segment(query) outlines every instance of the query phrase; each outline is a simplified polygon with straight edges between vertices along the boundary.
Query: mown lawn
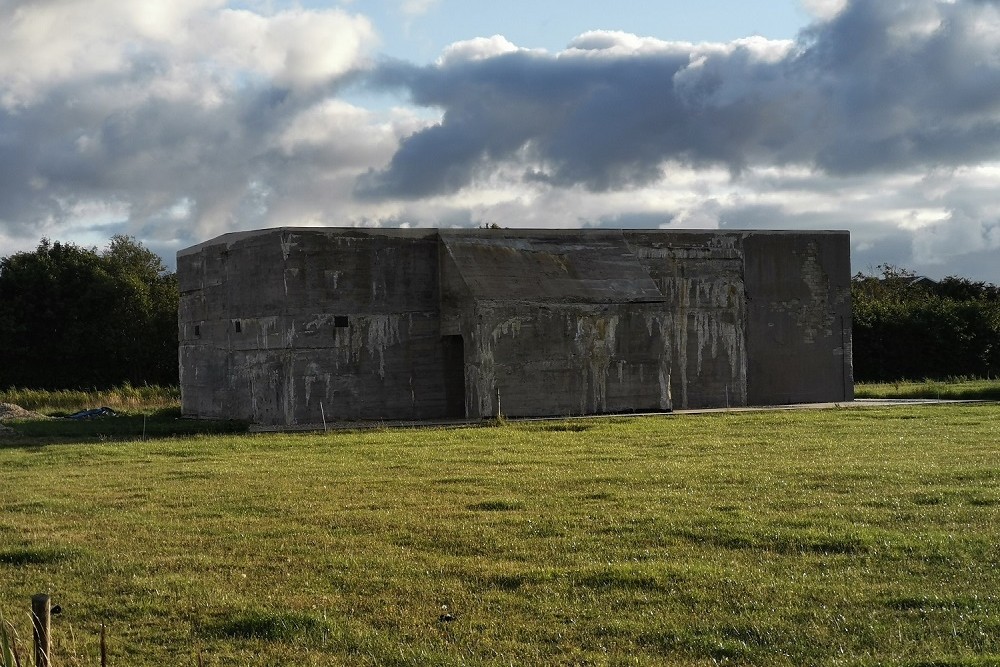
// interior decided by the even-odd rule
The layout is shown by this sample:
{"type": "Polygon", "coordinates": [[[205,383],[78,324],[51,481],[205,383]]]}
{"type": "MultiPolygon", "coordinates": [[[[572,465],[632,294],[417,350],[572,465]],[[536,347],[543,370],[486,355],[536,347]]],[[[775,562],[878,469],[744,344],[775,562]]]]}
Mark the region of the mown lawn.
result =
{"type": "Polygon", "coordinates": [[[207,435],[135,442],[0,441],[0,612],[28,636],[31,594],[48,591],[65,612],[53,620],[58,665],[96,665],[98,627],[108,624],[110,665],[194,665],[200,650],[206,665],[714,665],[1000,665],[1000,406],[986,405],[728,414],[513,424],[492,428],[420,429],[285,435],[207,435]]]}

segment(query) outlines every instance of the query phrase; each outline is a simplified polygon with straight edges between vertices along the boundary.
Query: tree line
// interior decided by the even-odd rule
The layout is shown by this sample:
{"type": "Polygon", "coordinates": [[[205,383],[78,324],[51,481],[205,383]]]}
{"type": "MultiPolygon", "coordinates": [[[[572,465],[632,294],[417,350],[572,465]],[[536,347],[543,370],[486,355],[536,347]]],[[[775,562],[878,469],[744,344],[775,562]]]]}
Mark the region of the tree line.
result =
{"type": "Polygon", "coordinates": [[[104,251],[43,239],[35,251],[17,253],[0,259],[0,388],[79,389],[104,389],[124,383],[174,385],[178,384],[177,331],[178,286],[175,274],[168,272],[160,257],[129,236],[115,236],[104,251]]]}
{"type": "Polygon", "coordinates": [[[1000,286],[956,277],[934,281],[918,276],[909,270],[889,265],[880,265],[878,275],[857,274],[852,281],[853,321],[853,354],[855,379],[859,381],[891,381],[901,379],[946,379],[950,377],[981,377],[992,378],[1000,376],[1000,286]]]}
{"type": "MultiPolygon", "coordinates": [[[[36,250],[0,258],[0,389],[14,387],[52,389],[104,389],[124,383],[176,385],[178,381],[177,309],[179,298],[176,275],[167,271],[162,259],[131,237],[115,236],[104,250],[43,239],[36,250]]],[[[934,282],[901,268],[883,264],[876,275],[857,274],[852,281],[854,370],[857,381],[889,381],[901,379],[943,379],[957,376],[1000,377],[1000,286],[953,277],[934,282]]]]}

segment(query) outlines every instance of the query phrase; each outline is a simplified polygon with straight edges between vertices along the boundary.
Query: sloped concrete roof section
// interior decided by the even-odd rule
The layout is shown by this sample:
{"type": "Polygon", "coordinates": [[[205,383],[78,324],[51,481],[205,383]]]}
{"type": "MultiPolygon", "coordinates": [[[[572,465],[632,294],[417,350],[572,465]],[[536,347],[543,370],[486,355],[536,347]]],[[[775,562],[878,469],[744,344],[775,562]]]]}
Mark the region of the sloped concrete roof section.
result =
{"type": "Polygon", "coordinates": [[[442,242],[473,299],[484,301],[591,303],[663,302],[665,298],[647,271],[641,266],[635,253],[627,244],[621,231],[593,232],[582,239],[579,233],[551,230],[534,230],[529,233],[509,232],[505,230],[448,231],[440,232],[442,242]]]}

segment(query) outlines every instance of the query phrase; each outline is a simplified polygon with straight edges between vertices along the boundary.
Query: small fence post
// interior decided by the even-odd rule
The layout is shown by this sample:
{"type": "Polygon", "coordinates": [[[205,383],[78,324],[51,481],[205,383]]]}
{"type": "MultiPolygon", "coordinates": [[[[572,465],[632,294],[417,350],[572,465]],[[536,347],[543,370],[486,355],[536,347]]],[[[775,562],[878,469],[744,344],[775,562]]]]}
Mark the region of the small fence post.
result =
{"type": "Polygon", "coordinates": [[[35,667],[50,667],[51,639],[51,600],[48,594],[37,594],[32,597],[32,616],[34,647],[34,655],[35,667]]]}

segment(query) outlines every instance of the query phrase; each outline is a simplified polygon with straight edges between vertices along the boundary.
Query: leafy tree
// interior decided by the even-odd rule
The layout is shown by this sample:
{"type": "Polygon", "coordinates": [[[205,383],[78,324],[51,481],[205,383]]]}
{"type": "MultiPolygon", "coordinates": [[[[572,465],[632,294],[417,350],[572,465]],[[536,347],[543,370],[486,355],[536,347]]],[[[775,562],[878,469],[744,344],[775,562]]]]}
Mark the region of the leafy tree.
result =
{"type": "Polygon", "coordinates": [[[54,389],[65,388],[108,387],[122,382],[168,384],[177,383],[177,335],[176,316],[178,300],[176,277],[166,271],[161,259],[129,236],[115,236],[105,251],[42,239],[36,251],[18,253],[0,260],[0,387],[18,386],[54,389]]]}
{"type": "Polygon", "coordinates": [[[860,380],[883,380],[934,378],[940,379],[957,376],[993,377],[1000,374],[1000,290],[994,285],[951,276],[936,282],[891,265],[881,265],[881,275],[857,274],[851,283],[854,313],[854,361],[855,377],[860,380]]]}

